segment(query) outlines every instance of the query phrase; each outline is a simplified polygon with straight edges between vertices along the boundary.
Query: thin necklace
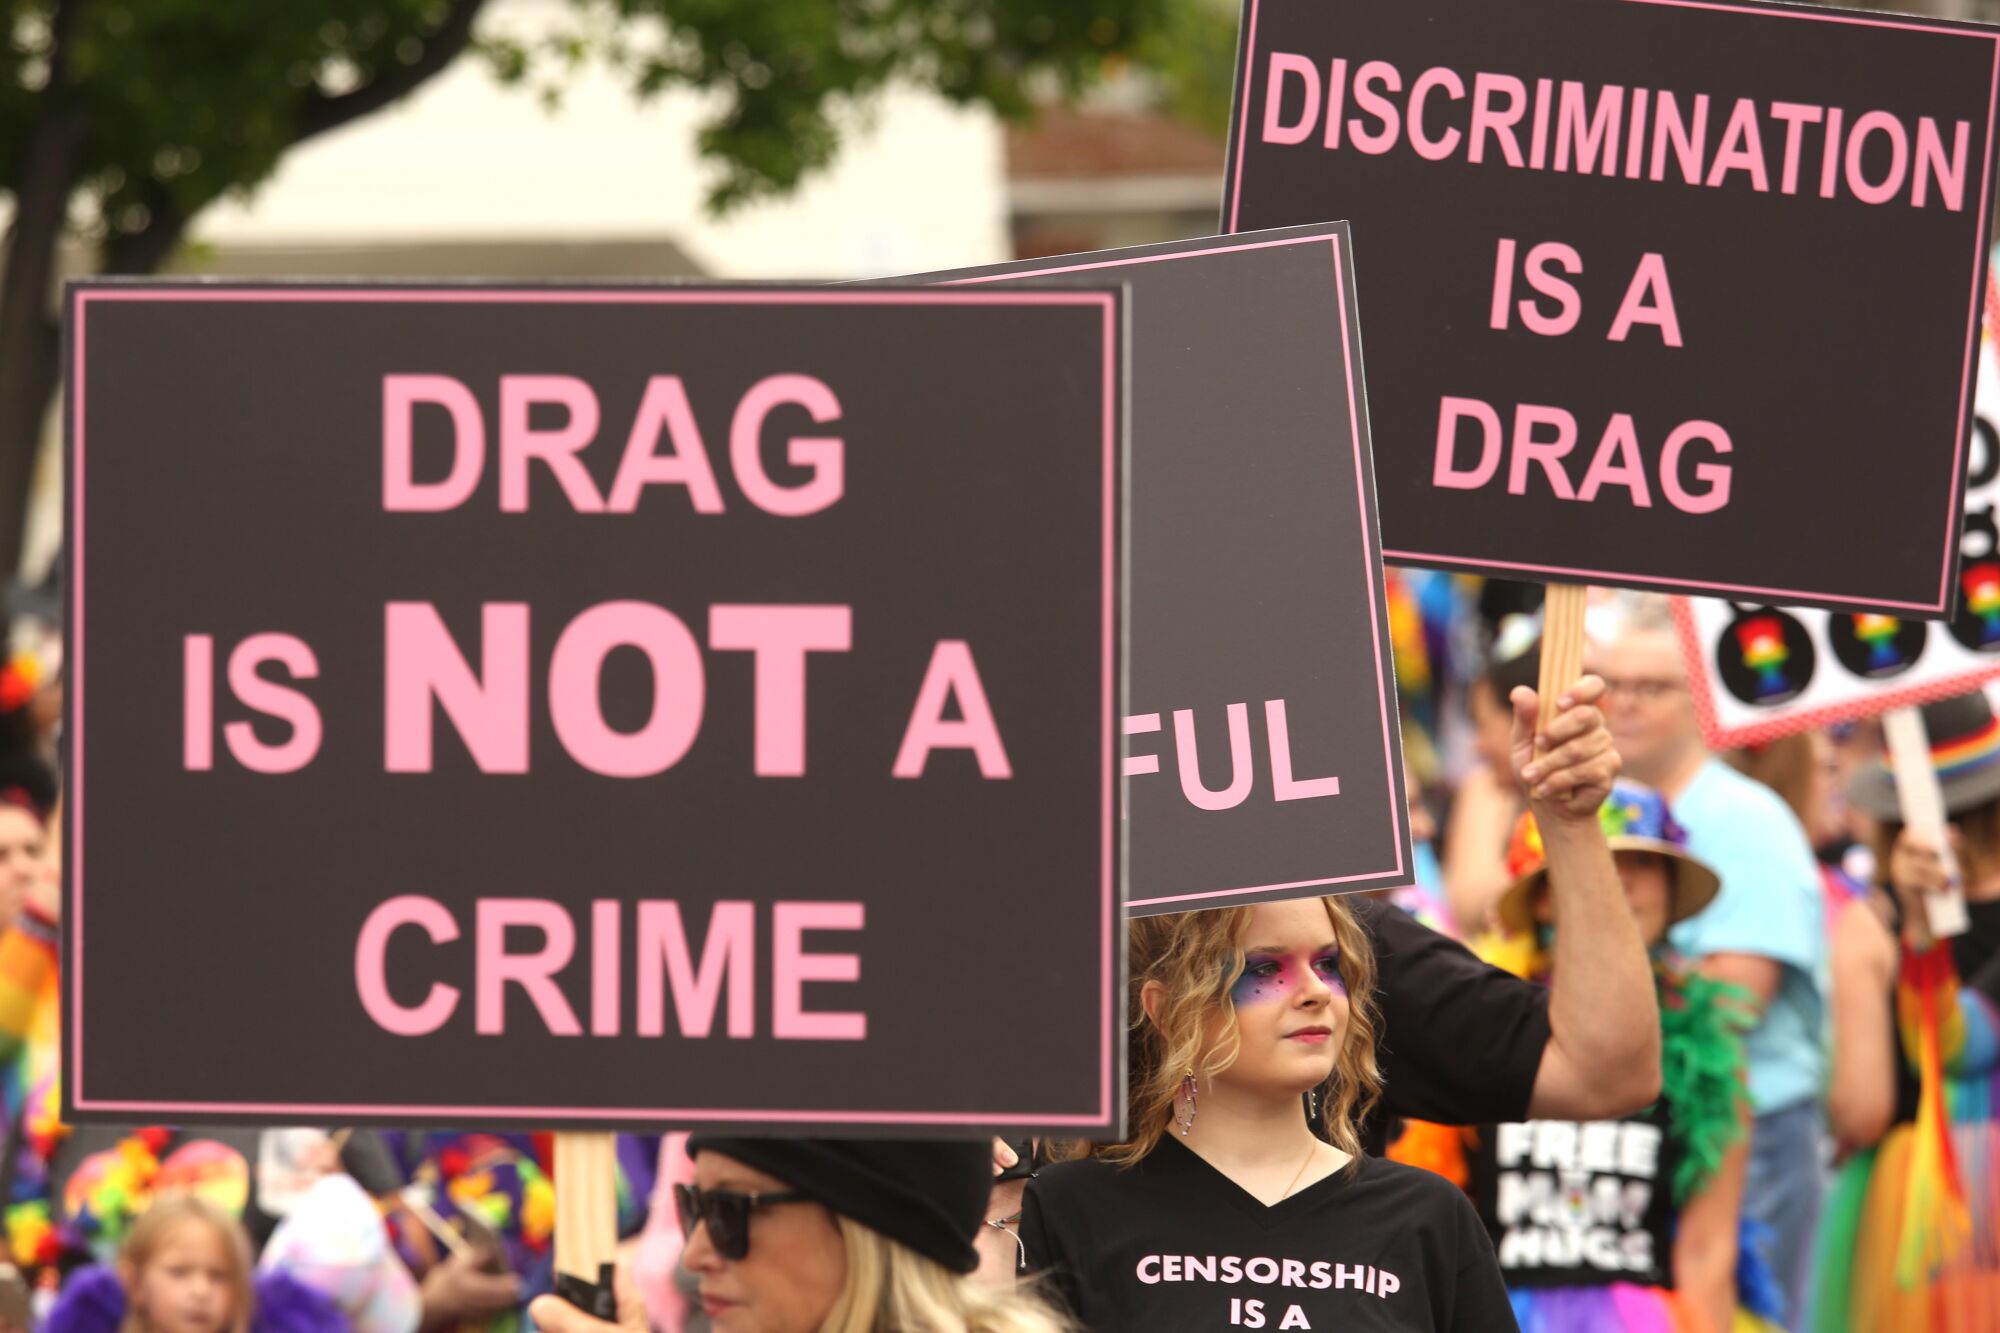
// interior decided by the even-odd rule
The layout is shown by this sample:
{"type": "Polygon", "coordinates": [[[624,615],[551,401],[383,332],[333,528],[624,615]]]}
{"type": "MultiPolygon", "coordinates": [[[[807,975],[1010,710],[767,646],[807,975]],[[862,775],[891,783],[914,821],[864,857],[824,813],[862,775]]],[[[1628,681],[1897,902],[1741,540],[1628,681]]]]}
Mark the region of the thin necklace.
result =
{"type": "Polygon", "coordinates": [[[1309,1149],[1307,1156],[1301,1163],[1285,1192],[1280,1197],[1279,1203],[1292,1196],[1304,1171],[1316,1154],[1318,1145],[1316,1141],[1309,1149]]]}

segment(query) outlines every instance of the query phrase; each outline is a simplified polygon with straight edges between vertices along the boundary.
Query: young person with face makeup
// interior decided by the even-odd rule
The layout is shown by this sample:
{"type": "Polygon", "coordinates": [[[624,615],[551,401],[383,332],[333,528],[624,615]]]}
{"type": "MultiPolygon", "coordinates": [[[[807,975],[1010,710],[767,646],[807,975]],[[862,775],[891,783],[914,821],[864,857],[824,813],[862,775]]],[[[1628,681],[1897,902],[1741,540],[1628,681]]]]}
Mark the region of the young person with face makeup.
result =
{"type": "Polygon", "coordinates": [[[1465,1197],[1438,1176],[1361,1154],[1354,1118],[1381,1088],[1374,1052],[1373,956],[1366,936],[1339,899],[1306,899],[1132,921],[1128,965],[1135,1021],[1128,1048],[1131,1139],[1044,1169],[1027,1187],[1020,1233],[1030,1271],[1046,1273],[1084,1326],[1096,1333],[1219,1329],[1495,1330],[1514,1327],[1491,1244],[1465,1197]]]}
{"type": "Polygon", "coordinates": [[[1551,859],[1567,871],[1566,899],[1582,929],[1563,961],[1576,981],[1558,1004],[1383,904],[1324,898],[1139,919],[1130,926],[1129,1140],[1043,1170],[1028,1187],[1020,1232],[1030,1271],[1047,1272],[1079,1318],[1095,1332],[1224,1328],[1495,1331],[1515,1327],[1489,1239],[1464,1195],[1438,1176],[1364,1155],[1364,1128],[1382,1093],[1391,1049],[1382,1022],[1393,1011],[1397,1060],[1388,1090],[1402,1112],[1473,1121],[1487,1108],[1615,1107],[1614,1115],[1644,1104],[1658,1093],[1658,1022],[1644,955],[1596,816],[1619,762],[1595,706],[1602,683],[1587,677],[1557,700],[1561,711],[1543,728],[1534,690],[1516,690],[1513,761],[1531,805],[1546,823],[1551,859]],[[1377,995],[1378,958],[1394,968],[1394,992],[1377,995]]]}

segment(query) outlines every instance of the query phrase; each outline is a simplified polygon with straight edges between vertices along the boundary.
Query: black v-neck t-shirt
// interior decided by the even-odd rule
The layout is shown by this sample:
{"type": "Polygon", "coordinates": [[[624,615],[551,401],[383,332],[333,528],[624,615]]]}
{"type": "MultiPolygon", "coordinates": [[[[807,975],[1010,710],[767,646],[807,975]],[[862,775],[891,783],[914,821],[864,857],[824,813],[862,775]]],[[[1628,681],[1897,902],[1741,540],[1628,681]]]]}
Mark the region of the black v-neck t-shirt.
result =
{"type": "Polygon", "coordinates": [[[1370,1157],[1267,1207],[1176,1140],[1167,1138],[1141,1163],[1124,1169],[1097,1158],[1043,1169],[1027,1186],[1020,1232],[1030,1272],[1047,1275],[1057,1294],[1090,1333],[1208,1333],[1212,1331],[1312,1329],[1376,1333],[1504,1333],[1517,1327],[1487,1231],[1461,1190],[1430,1172],[1370,1157]]]}

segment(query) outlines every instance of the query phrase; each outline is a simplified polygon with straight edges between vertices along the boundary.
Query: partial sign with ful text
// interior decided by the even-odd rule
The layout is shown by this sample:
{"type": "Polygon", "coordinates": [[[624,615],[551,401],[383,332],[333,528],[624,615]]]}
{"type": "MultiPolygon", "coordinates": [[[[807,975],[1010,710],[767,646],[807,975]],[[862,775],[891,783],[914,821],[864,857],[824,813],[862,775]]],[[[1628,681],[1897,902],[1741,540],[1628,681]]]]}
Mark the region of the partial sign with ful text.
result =
{"type": "Polygon", "coordinates": [[[1351,241],[1345,224],[1334,224],[1043,259],[928,276],[966,289],[1127,282],[1133,305],[1133,692],[1125,739],[1132,912],[1145,914],[1408,884],[1411,862],[1362,370],[1351,241]]]}

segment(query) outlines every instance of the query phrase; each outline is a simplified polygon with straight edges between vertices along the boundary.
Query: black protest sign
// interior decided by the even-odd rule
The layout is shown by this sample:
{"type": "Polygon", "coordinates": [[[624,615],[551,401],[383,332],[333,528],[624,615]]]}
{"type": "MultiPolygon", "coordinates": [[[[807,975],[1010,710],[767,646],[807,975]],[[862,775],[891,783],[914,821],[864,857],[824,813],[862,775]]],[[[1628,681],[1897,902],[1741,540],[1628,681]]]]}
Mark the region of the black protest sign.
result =
{"type": "Polygon", "coordinates": [[[1392,561],[1521,578],[1600,583],[1938,618],[1949,608],[1992,190],[2000,30],[1976,25],[1726,0],[1246,0],[1223,211],[1228,231],[1340,218],[1353,225],[1363,279],[1385,555],[1392,561]]]}
{"type": "Polygon", "coordinates": [[[965,288],[1125,281],[1132,296],[1132,714],[1125,719],[1131,910],[1139,915],[1407,884],[1411,865],[1378,537],[1350,244],[1343,224],[1059,257],[924,276],[965,288]]]}
{"type": "Polygon", "coordinates": [[[583,1127],[766,1124],[819,1133],[1117,1132],[1122,1110],[1117,751],[1122,716],[1122,295],[1114,290],[1043,292],[181,286],[107,284],[74,288],[69,303],[70,664],[66,1110],[79,1119],[494,1122],[583,1127]]]}

